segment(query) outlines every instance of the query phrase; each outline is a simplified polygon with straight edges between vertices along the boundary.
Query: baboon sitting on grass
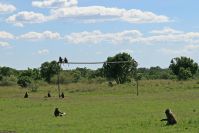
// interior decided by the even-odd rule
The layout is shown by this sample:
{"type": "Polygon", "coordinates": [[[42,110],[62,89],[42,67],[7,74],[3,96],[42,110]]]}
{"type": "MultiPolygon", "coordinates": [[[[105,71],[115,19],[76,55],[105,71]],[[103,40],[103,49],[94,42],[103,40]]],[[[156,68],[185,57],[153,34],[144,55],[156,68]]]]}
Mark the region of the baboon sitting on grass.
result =
{"type": "Polygon", "coordinates": [[[55,117],[60,116],[62,116],[66,114],[64,112],[60,112],[58,108],[55,108],[54,115],[55,117]]]}
{"type": "Polygon", "coordinates": [[[24,98],[28,98],[28,93],[26,92],[24,96],[24,98]]]}
{"type": "Polygon", "coordinates": [[[51,95],[49,91],[48,93],[48,97],[51,97],[51,95]]]}
{"type": "Polygon", "coordinates": [[[61,98],[64,98],[64,93],[62,91],[61,98]]]}
{"type": "Polygon", "coordinates": [[[165,112],[167,118],[165,119],[160,120],[163,121],[167,121],[167,124],[165,125],[172,125],[177,124],[177,120],[176,120],[174,115],[171,111],[170,109],[166,109],[165,112]]]}
{"type": "Polygon", "coordinates": [[[44,96],[44,98],[50,98],[51,96],[50,92],[48,92],[47,96],[44,96]]]}

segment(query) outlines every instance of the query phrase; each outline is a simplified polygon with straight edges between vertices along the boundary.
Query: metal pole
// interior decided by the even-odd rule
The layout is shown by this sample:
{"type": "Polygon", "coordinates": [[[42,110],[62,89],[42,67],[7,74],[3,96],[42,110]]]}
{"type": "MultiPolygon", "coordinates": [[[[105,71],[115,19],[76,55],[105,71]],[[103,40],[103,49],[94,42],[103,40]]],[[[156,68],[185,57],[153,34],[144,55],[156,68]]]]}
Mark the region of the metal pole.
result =
{"type": "Polygon", "coordinates": [[[138,80],[136,81],[137,83],[137,97],[139,95],[138,84],[138,80]]]}
{"type": "MultiPolygon", "coordinates": [[[[61,94],[60,89],[60,71],[58,71],[58,82],[57,80],[58,85],[58,89],[59,97],[61,96],[60,92],[61,94]]],[[[61,67],[61,62],[60,64],[60,69],[61,67]]]]}

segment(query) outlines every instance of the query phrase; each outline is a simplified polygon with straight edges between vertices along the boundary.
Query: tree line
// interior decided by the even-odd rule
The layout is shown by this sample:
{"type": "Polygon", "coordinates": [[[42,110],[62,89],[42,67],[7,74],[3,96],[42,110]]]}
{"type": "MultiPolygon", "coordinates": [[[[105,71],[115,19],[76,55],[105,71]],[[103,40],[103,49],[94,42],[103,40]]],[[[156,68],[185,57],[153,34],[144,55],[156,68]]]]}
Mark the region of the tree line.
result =
{"type": "Polygon", "coordinates": [[[86,68],[81,68],[77,67],[76,69],[70,70],[63,70],[58,62],[59,61],[43,62],[39,68],[32,68],[34,69],[29,68],[26,70],[17,70],[13,68],[5,67],[0,67],[0,85],[6,85],[4,86],[18,84],[19,86],[24,87],[32,86],[32,88],[37,88],[36,84],[39,82],[44,82],[50,84],[57,84],[57,76],[59,72],[59,82],[63,84],[69,83],[84,82],[94,82],[98,83],[105,82],[114,82],[117,84],[122,84],[128,82],[132,82],[132,80],[137,80],[144,79],[148,80],[155,79],[167,79],[186,80],[194,78],[199,78],[198,65],[193,59],[186,57],[178,57],[171,59],[170,63],[169,68],[162,68],[158,66],[154,67],[146,68],[138,68],[138,64],[129,54],[125,53],[120,53],[108,58],[101,68],[94,70],[86,68]],[[108,62],[120,62],[122,61],[128,61],[123,63],[105,63],[108,62]]]}

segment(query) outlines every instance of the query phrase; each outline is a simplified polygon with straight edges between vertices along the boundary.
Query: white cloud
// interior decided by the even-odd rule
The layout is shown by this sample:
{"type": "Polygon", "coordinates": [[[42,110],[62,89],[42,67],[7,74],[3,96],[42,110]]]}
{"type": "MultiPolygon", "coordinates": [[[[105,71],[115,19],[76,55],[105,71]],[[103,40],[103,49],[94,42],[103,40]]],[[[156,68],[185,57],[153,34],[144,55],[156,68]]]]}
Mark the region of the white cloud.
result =
{"type": "Polygon", "coordinates": [[[129,10],[121,8],[112,7],[96,6],[78,7],[77,5],[78,1],[76,0],[45,0],[41,1],[33,1],[31,5],[42,8],[49,8],[51,7],[49,15],[45,15],[41,13],[37,13],[33,12],[23,11],[8,17],[6,21],[20,27],[24,26],[24,24],[29,23],[41,23],[53,20],[61,20],[65,19],[67,21],[73,21],[83,23],[93,23],[109,21],[122,21],[130,23],[158,23],[169,22],[170,18],[164,15],[158,15],[152,12],[139,10],[140,9],[129,9],[129,10]]]}
{"type": "Polygon", "coordinates": [[[13,35],[10,33],[4,31],[0,31],[0,39],[14,39],[15,38],[14,35],[13,35]]]}
{"type": "Polygon", "coordinates": [[[198,45],[188,44],[190,45],[186,45],[182,48],[178,49],[174,49],[164,48],[160,50],[162,52],[169,55],[173,54],[174,55],[182,55],[191,53],[196,52],[198,52],[199,48],[199,45],[198,45]]]}
{"type": "Polygon", "coordinates": [[[32,4],[33,6],[41,8],[56,8],[51,10],[50,16],[55,19],[64,18],[75,20],[86,23],[93,23],[107,21],[112,21],[119,20],[131,23],[156,23],[169,22],[170,20],[167,16],[161,15],[157,15],[154,13],[146,11],[142,11],[137,9],[132,9],[128,10],[120,8],[99,6],[93,6],[81,7],[77,6],[78,2],[78,0],[44,0],[40,1],[33,1],[32,4]]]}
{"type": "MultiPolygon", "coordinates": [[[[152,45],[158,45],[156,44],[163,45],[167,44],[171,45],[176,44],[174,45],[183,44],[192,44],[199,45],[199,32],[182,32],[184,31],[175,34],[172,32],[172,33],[156,35],[144,34],[137,30],[127,30],[119,32],[102,32],[98,30],[94,31],[90,31],[90,32],[86,31],[68,34],[63,37],[57,32],[48,31],[38,32],[30,32],[19,35],[15,37],[14,35],[5,31],[0,31],[0,39],[6,40],[15,39],[29,40],[33,41],[42,40],[59,40],[64,38],[65,42],[69,44],[98,44],[102,43],[117,44],[131,44],[152,45]]],[[[174,30],[173,31],[178,31],[176,30],[172,29],[174,30]]]]}
{"type": "Polygon", "coordinates": [[[180,44],[178,43],[184,44],[188,44],[186,43],[193,44],[199,44],[199,32],[189,32],[185,33],[183,32],[176,34],[172,33],[156,35],[143,35],[140,31],[136,30],[129,30],[120,32],[112,33],[104,33],[100,31],[93,31],[89,32],[87,31],[76,33],[72,33],[65,36],[66,43],[77,44],[94,44],[99,43],[106,42],[114,44],[127,44],[125,43],[132,44],[140,44],[147,45],[166,44],[180,44]]]}
{"type": "Polygon", "coordinates": [[[8,4],[4,4],[0,3],[0,13],[11,13],[15,11],[16,9],[16,7],[12,5],[8,4]]]}
{"type": "Polygon", "coordinates": [[[38,53],[40,55],[45,55],[49,54],[49,50],[47,49],[41,49],[43,50],[38,50],[37,54],[38,53]]]}
{"type": "Polygon", "coordinates": [[[171,43],[169,44],[182,43],[195,43],[195,44],[199,43],[199,32],[191,32],[185,33],[181,32],[183,33],[174,34],[170,33],[170,34],[161,35],[147,36],[136,39],[132,39],[131,42],[131,43],[146,44],[152,45],[157,44],[167,44],[171,43]]]}
{"type": "Polygon", "coordinates": [[[151,12],[142,11],[137,9],[131,9],[129,10],[117,8],[110,8],[102,6],[89,6],[87,7],[74,7],[66,8],[52,9],[51,11],[51,15],[54,19],[63,18],[61,19],[65,18],[75,20],[81,20],[81,22],[89,22],[94,23],[100,21],[112,21],[119,20],[131,23],[156,23],[169,22],[170,20],[167,16],[161,15],[157,15],[151,12]]]}
{"type": "Polygon", "coordinates": [[[39,0],[41,1],[34,1],[32,2],[32,6],[42,8],[55,8],[64,7],[68,7],[77,6],[78,2],[77,0],[41,0],[43,1],[39,0]]]}
{"type": "Polygon", "coordinates": [[[7,42],[1,42],[0,40],[0,47],[9,47],[11,45],[7,42]]]}
{"type": "Polygon", "coordinates": [[[113,33],[103,33],[100,31],[96,31],[88,32],[86,31],[78,33],[71,33],[71,34],[66,36],[65,39],[67,43],[71,43],[75,44],[84,43],[88,44],[90,43],[94,43],[94,44],[103,42],[114,43],[121,43],[127,41],[128,43],[130,39],[134,38],[138,38],[142,36],[142,35],[143,34],[136,30],[128,30],[130,31],[125,31],[113,33]]]}
{"type": "Polygon", "coordinates": [[[43,40],[47,39],[56,40],[61,39],[61,37],[59,33],[50,31],[45,31],[40,33],[38,32],[29,32],[25,34],[19,36],[18,39],[30,40],[34,41],[39,40],[43,40]]]}
{"type": "Polygon", "coordinates": [[[154,30],[149,33],[158,34],[179,34],[184,32],[180,31],[167,27],[163,28],[165,29],[159,30],[154,30]]]}
{"type": "Polygon", "coordinates": [[[47,21],[51,18],[40,13],[31,12],[23,11],[24,12],[20,12],[7,18],[6,21],[6,22],[11,23],[17,26],[22,27],[25,25],[23,24],[30,23],[42,23],[47,21]]]}

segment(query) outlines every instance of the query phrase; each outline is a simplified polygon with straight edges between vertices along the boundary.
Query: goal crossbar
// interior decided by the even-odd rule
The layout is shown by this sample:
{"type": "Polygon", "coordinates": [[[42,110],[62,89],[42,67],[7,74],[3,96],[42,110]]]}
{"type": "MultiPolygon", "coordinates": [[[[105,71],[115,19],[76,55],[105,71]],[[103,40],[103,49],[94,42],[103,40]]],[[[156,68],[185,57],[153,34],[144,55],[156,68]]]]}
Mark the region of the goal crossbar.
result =
{"type": "Polygon", "coordinates": [[[104,61],[106,62],[69,62],[65,64],[117,64],[128,63],[135,62],[133,61],[120,61],[108,62],[104,61]]]}

